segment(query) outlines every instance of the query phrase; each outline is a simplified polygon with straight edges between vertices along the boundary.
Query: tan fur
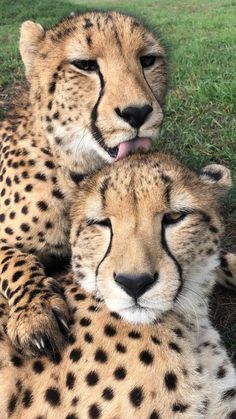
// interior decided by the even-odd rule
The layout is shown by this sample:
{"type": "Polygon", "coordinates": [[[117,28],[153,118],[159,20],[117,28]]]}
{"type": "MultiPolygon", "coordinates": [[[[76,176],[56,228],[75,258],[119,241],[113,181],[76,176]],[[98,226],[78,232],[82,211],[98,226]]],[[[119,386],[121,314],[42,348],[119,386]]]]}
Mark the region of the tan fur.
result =
{"type": "Polygon", "coordinates": [[[24,107],[18,110],[15,118],[4,122],[1,127],[1,170],[0,230],[1,238],[0,263],[2,272],[0,286],[2,293],[9,301],[10,315],[7,329],[12,342],[26,354],[38,354],[45,351],[40,343],[41,339],[49,339],[52,348],[61,346],[63,338],[59,330],[61,326],[66,333],[68,315],[66,304],[60,295],[60,289],[51,278],[47,276],[39,260],[44,263],[52,257],[70,257],[69,237],[70,223],[68,215],[76,185],[75,180],[114,160],[104,148],[116,146],[139,135],[148,137],[153,140],[158,135],[162,118],[162,108],[166,91],[167,77],[165,52],[159,42],[151,33],[132,18],[115,13],[90,13],[65,20],[49,30],[44,30],[41,25],[28,21],[21,26],[20,49],[29,83],[29,94],[24,107]],[[131,106],[142,106],[147,103],[153,106],[152,114],[138,131],[118,116],[115,109],[131,106]],[[96,59],[99,65],[99,72],[87,73],[79,70],[71,61],[80,59],[96,59]],[[140,56],[151,52],[157,55],[156,64],[144,72],[140,63],[140,56]],[[101,77],[106,87],[101,86],[101,77]]]}
{"type": "MultiPolygon", "coordinates": [[[[7,328],[9,336],[15,346],[26,354],[37,354],[45,352],[40,340],[50,341],[51,352],[62,344],[63,336],[59,331],[67,332],[68,311],[57,284],[43,266],[52,258],[70,257],[69,233],[70,229],[69,210],[77,188],[74,181],[115,160],[110,151],[121,143],[134,140],[137,136],[146,137],[153,141],[158,136],[163,116],[162,110],[167,86],[167,68],[165,51],[156,37],[133,18],[116,13],[89,13],[67,19],[47,31],[38,24],[27,21],[21,26],[20,49],[29,83],[29,94],[24,107],[18,110],[15,118],[4,121],[1,127],[1,156],[0,177],[1,181],[0,222],[1,245],[0,250],[0,290],[9,303],[10,316],[7,328]],[[133,127],[118,116],[117,110],[132,106],[140,107],[144,105],[152,106],[153,110],[139,129],[133,127]],[[99,71],[88,73],[77,68],[73,60],[97,60],[99,71]],[[140,58],[148,55],[155,55],[154,63],[149,69],[142,68],[140,58]]],[[[224,270],[224,275],[232,275],[230,267],[224,270]]]]}
{"type": "MultiPolygon", "coordinates": [[[[75,204],[73,208],[72,243],[74,274],[60,278],[71,312],[71,332],[68,345],[51,361],[47,358],[25,359],[14,351],[3,328],[8,316],[2,316],[0,327],[0,402],[1,418],[26,419],[38,418],[51,419],[55,418],[70,419],[85,418],[124,419],[128,417],[155,419],[234,419],[236,414],[236,377],[234,369],[220,340],[219,334],[212,326],[208,317],[208,296],[215,281],[214,269],[219,261],[219,240],[222,229],[219,213],[219,200],[231,184],[229,171],[222,166],[209,166],[197,174],[180,165],[174,158],[155,153],[144,156],[133,156],[101,171],[90,180],[85,181],[75,197],[75,204]],[[138,274],[145,272],[151,274],[158,270],[159,274],[158,282],[137,301],[144,307],[137,310],[149,313],[144,325],[141,318],[133,324],[134,311],[128,309],[130,322],[122,319],[124,312],[119,305],[122,300],[131,305],[131,299],[115,282],[114,272],[138,274]],[[191,213],[175,223],[168,225],[166,216],[175,218],[188,208],[191,213]],[[176,272],[176,260],[182,269],[182,288],[179,290],[180,272],[176,272]],[[97,223],[108,219],[112,226],[97,223]],[[91,288],[93,292],[86,292],[83,288],[91,288]],[[155,322],[150,313],[157,314],[155,322]],[[218,180],[213,179],[218,172],[218,180]],[[172,293],[177,290],[177,298],[172,293]],[[113,239],[110,245],[112,228],[113,239]]],[[[3,301],[2,309],[6,314],[6,306],[3,301]]]]}

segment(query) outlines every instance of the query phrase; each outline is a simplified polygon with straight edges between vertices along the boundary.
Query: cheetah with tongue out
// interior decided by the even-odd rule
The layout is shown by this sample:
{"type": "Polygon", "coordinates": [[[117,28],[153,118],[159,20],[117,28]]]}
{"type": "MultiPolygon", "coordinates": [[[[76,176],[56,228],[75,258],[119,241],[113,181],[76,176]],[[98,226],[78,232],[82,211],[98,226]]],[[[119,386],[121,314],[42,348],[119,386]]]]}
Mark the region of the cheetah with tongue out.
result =
{"type": "MultiPolygon", "coordinates": [[[[0,291],[7,300],[10,309],[7,330],[9,337],[16,348],[26,355],[39,355],[46,352],[50,356],[62,346],[68,331],[68,309],[58,282],[50,276],[50,260],[57,267],[61,259],[70,257],[69,233],[70,229],[69,211],[77,186],[83,177],[105,165],[121,159],[134,151],[147,151],[158,136],[163,116],[163,107],[167,86],[167,68],[165,51],[156,37],[133,18],[116,13],[87,13],[64,20],[49,30],[44,30],[41,25],[28,21],[21,26],[20,51],[25,67],[29,88],[24,106],[16,110],[16,115],[3,123],[1,129],[0,180],[1,184],[0,213],[0,291]]],[[[225,256],[222,262],[222,280],[234,281],[234,255],[225,256]]]]}
{"type": "Polygon", "coordinates": [[[45,30],[38,24],[28,21],[21,26],[20,49],[29,85],[28,97],[24,107],[17,110],[16,117],[4,122],[1,128],[2,139],[1,149],[0,252],[0,290],[8,302],[10,308],[7,332],[15,347],[27,355],[38,355],[45,352],[53,354],[63,343],[68,332],[68,309],[57,282],[51,278],[48,265],[51,260],[57,266],[57,259],[70,258],[69,230],[70,224],[68,214],[77,184],[85,176],[105,165],[121,159],[133,151],[146,151],[150,149],[153,140],[158,136],[163,116],[162,108],[166,91],[167,77],[165,52],[158,39],[133,18],[116,13],[90,13],[66,19],[51,29],[45,30]]]}
{"type": "MultiPolygon", "coordinates": [[[[50,359],[44,356],[31,359],[22,357],[11,345],[4,330],[4,325],[7,315],[0,320],[0,403],[1,419],[79,419],[124,419],[131,417],[142,419],[236,419],[236,374],[217,332],[212,326],[208,316],[208,298],[215,281],[215,268],[219,263],[219,243],[222,227],[219,211],[219,202],[230,185],[230,173],[224,166],[210,165],[197,174],[183,167],[173,158],[155,153],[147,155],[132,156],[104,169],[89,180],[83,182],[75,195],[75,203],[72,209],[72,232],[71,236],[73,275],[60,278],[72,316],[71,329],[67,345],[50,359]]],[[[1,308],[6,312],[5,302],[1,308]]]]}

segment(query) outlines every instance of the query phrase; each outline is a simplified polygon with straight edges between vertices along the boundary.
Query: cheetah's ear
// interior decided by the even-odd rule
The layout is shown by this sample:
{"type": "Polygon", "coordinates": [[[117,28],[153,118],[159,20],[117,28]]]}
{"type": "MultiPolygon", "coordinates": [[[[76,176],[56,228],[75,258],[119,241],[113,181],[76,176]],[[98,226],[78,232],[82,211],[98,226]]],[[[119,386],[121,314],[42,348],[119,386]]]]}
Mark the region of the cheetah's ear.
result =
{"type": "Polygon", "coordinates": [[[201,169],[199,174],[202,181],[206,184],[211,185],[216,188],[217,188],[220,193],[221,194],[225,192],[226,193],[228,189],[232,186],[232,181],[231,174],[230,170],[226,167],[222,165],[218,164],[211,164],[201,169]]]}
{"type": "Polygon", "coordinates": [[[45,31],[41,25],[37,23],[30,21],[26,21],[21,25],[20,32],[20,50],[21,56],[25,66],[26,74],[27,79],[30,78],[30,74],[34,57],[38,49],[39,42],[43,40],[45,35],[45,31]]]}

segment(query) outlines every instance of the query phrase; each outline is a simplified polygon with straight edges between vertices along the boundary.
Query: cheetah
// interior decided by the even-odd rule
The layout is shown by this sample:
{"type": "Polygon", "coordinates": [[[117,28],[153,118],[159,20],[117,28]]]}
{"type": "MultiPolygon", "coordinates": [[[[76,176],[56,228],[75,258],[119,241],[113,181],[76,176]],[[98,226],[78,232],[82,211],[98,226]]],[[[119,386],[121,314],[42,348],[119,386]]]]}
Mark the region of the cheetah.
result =
{"type": "Polygon", "coordinates": [[[130,417],[141,419],[236,419],[236,374],[218,334],[211,324],[208,314],[208,298],[215,280],[215,269],[219,263],[219,242],[223,230],[219,211],[220,201],[231,184],[230,171],[223,166],[209,165],[198,173],[189,170],[172,157],[157,153],[132,155],[103,169],[89,179],[84,180],[77,190],[71,211],[72,217],[71,239],[73,272],[60,278],[71,313],[71,331],[66,347],[53,359],[43,356],[36,358],[25,358],[17,353],[5,332],[4,324],[7,320],[6,305],[2,297],[2,316],[0,326],[0,400],[1,418],[24,419],[70,419],[87,418],[124,419],[130,417]]]}
{"type": "MultiPolygon", "coordinates": [[[[148,151],[159,133],[163,118],[163,109],[167,88],[167,63],[166,52],[159,39],[133,18],[117,13],[96,13],[83,14],[67,18],[50,29],[44,30],[41,25],[28,21],[21,26],[20,48],[29,88],[23,99],[23,104],[9,120],[3,122],[1,129],[1,154],[0,179],[1,183],[0,216],[0,291],[7,300],[9,307],[9,319],[7,323],[7,331],[10,339],[17,349],[27,355],[39,355],[46,352],[52,356],[65,340],[68,334],[69,313],[60,285],[52,276],[51,266],[65,266],[65,262],[70,260],[71,252],[69,240],[70,224],[69,211],[79,183],[86,177],[103,166],[122,159],[135,150],[148,151]]],[[[234,255],[228,266],[229,255],[223,258],[222,273],[229,281],[234,282],[234,255]]]]}

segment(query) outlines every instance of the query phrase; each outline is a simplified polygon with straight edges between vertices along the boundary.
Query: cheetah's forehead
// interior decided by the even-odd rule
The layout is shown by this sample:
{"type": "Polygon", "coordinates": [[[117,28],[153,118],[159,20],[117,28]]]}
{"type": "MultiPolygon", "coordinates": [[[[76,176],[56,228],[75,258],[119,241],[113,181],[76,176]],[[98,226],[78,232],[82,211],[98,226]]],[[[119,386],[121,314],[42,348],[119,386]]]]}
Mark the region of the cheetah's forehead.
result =
{"type": "Polygon", "coordinates": [[[214,193],[200,181],[198,174],[181,165],[177,160],[170,156],[155,152],[147,154],[130,156],[124,160],[106,168],[100,172],[87,182],[81,192],[83,199],[79,198],[77,204],[82,202],[81,208],[88,218],[95,219],[105,212],[110,215],[118,215],[123,216],[136,208],[139,208],[138,212],[154,214],[171,211],[208,211],[210,201],[213,208],[216,204],[216,199],[214,193]]]}
{"type": "Polygon", "coordinates": [[[118,50],[124,54],[129,54],[133,51],[141,52],[148,47],[150,53],[156,53],[164,56],[164,50],[159,43],[157,43],[150,31],[138,22],[135,18],[114,12],[109,13],[103,12],[92,12],[73,16],[65,19],[61,22],[47,31],[46,38],[54,43],[67,42],[67,52],[71,60],[78,52],[78,50],[86,55],[91,54],[104,56],[109,49],[109,54],[118,50]]]}

